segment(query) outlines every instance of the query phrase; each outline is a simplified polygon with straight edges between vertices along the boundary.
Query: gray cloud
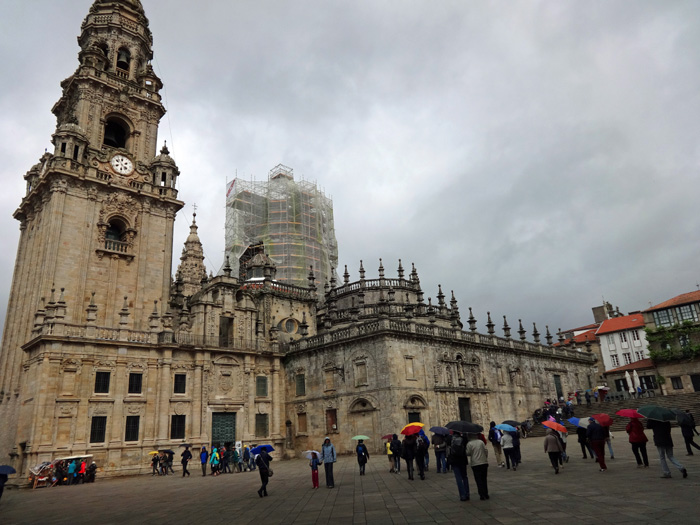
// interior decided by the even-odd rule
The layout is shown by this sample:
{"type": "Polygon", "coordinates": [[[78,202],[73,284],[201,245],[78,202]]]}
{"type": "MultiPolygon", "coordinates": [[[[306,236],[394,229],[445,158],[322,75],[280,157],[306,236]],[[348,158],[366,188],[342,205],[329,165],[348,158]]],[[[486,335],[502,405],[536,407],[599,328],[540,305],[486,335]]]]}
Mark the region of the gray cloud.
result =
{"type": "MultiPolygon", "coordinates": [[[[589,308],[606,298],[626,310],[637,310],[693,288],[700,277],[693,266],[699,255],[695,206],[700,132],[700,6],[695,2],[392,2],[291,2],[143,0],[154,36],[155,66],[166,85],[167,114],[160,129],[181,169],[180,195],[188,204],[176,223],[176,247],[184,241],[195,201],[209,269],[216,271],[223,262],[225,182],[236,176],[264,179],[269,169],[281,162],[294,168],[296,176],[316,181],[333,197],[340,258],[355,279],[360,258],[372,276],[381,256],[388,273],[394,273],[399,257],[408,268],[415,261],[424,289],[434,297],[439,283],[447,293],[454,290],[464,314],[471,305],[482,327],[489,309],[499,327],[504,313],[515,326],[518,318],[552,328],[586,324],[592,319],[589,308]]],[[[19,231],[11,215],[25,191],[22,176],[48,146],[55,121],[49,110],[60,95],[59,82],[77,67],[77,34],[91,1],[5,1],[0,28],[0,54],[5,72],[0,93],[0,149],[3,159],[0,227],[6,248],[0,255],[0,305],[5,306],[19,231]]]]}

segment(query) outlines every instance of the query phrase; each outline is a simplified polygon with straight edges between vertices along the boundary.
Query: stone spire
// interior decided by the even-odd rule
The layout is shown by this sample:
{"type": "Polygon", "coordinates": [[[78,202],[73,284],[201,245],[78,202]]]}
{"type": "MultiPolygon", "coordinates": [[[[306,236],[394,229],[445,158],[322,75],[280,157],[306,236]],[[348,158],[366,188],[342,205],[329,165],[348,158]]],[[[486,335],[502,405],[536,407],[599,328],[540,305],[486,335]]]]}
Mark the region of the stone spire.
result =
{"type": "Polygon", "coordinates": [[[182,282],[183,288],[182,292],[184,296],[188,297],[193,295],[201,289],[203,278],[206,278],[206,269],[204,263],[204,258],[202,245],[197,232],[198,228],[196,224],[196,214],[194,212],[189,235],[184,246],[177,272],[182,282]]]}

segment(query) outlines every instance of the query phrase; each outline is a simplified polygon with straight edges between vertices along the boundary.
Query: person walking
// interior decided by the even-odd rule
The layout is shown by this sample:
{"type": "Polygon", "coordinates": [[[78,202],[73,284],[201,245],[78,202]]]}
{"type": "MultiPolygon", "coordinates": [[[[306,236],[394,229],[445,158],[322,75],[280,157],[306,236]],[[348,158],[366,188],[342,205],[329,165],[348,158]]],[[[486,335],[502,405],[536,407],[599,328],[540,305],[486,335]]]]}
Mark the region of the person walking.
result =
{"type": "Polygon", "coordinates": [[[192,454],[189,449],[189,446],[186,446],[185,449],[181,455],[181,461],[183,472],[182,476],[185,477],[185,475],[190,476],[190,473],[187,468],[189,462],[192,458],[192,454]]]}
{"type": "Polygon", "coordinates": [[[402,456],[406,463],[406,467],[409,480],[414,480],[414,460],[416,457],[416,435],[411,435],[404,438],[401,445],[401,451],[402,456]]]}
{"type": "Polygon", "coordinates": [[[203,476],[206,476],[206,472],[208,461],[208,452],[205,446],[202,446],[200,453],[200,459],[203,476]]]}
{"type": "Polygon", "coordinates": [[[461,502],[470,500],[468,477],[467,476],[467,470],[468,461],[466,449],[467,444],[464,436],[458,432],[454,432],[450,443],[448,447],[448,460],[454,473],[457,486],[461,502]]]}
{"type": "Polygon", "coordinates": [[[389,472],[392,473],[394,472],[394,464],[393,455],[391,449],[391,440],[387,440],[385,444],[386,452],[389,462],[390,468],[389,472]]]}
{"type": "Polygon", "coordinates": [[[365,475],[365,468],[367,463],[369,459],[369,453],[366,446],[362,440],[358,440],[358,443],[356,447],[357,458],[360,472],[360,476],[365,475]]]}
{"type": "Polygon", "coordinates": [[[245,446],[243,450],[242,459],[243,457],[243,469],[244,471],[253,470],[250,467],[251,459],[250,450],[248,446],[245,446]]]}
{"type": "Polygon", "coordinates": [[[587,428],[587,437],[594,452],[595,453],[599,468],[601,472],[605,472],[607,469],[604,456],[605,450],[606,433],[604,428],[592,418],[589,418],[589,425],[587,428]]]}
{"type": "Polygon", "coordinates": [[[488,469],[488,452],[484,441],[478,436],[471,435],[466,447],[466,454],[469,460],[477,487],[478,492],[481,500],[485,500],[489,499],[487,479],[488,469]]]}
{"type": "Polygon", "coordinates": [[[324,466],[327,488],[334,488],[333,465],[336,461],[337,458],[335,448],[329,437],[325,437],[322,447],[321,454],[321,460],[324,466]]]}
{"type": "MultiPolygon", "coordinates": [[[[429,470],[429,460],[430,456],[429,452],[431,443],[428,437],[425,433],[422,427],[418,434],[417,441],[417,445],[420,450],[417,450],[418,457],[422,457],[422,463],[423,469],[421,474],[421,469],[419,464],[419,472],[422,476],[421,479],[424,479],[424,473],[429,470]],[[421,444],[421,438],[424,441],[421,444]]],[[[419,463],[417,459],[417,464],[419,463]]]]}
{"type": "Polygon", "coordinates": [[[505,455],[506,469],[510,471],[512,463],[512,470],[516,472],[518,463],[515,449],[513,443],[513,436],[514,432],[504,431],[506,432],[502,432],[501,439],[500,443],[504,454],[505,455]]]}
{"type": "MultiPolygon", "coordinates": [[[[160,475],[159,460],[159,455],[157,454],[153,454],[151,461],[152,465],[152,476],[160,475]]],[[[70,479],[72,475],[70,468],[70,464],[68,469],[69,475],[69,484],[71,483],[70,479]]]]}
{"type": "Polygon", "coordinates": [[[312,484],[314,489],[319,489],[319,476],[318,469],[320,462],[318,455],[315,451],[312,451],[310,460],[309,465],[311,469],[312,479],[312,484]]]}
{"type": "Polygon", "coordinates": [[[493,420],[490,423],[490,428],[488,434],[488,440],[491,444],[493,448],[494,452],[494,456],[498,467],[501,468],[505,466],[505,462],[503,460],[503,454],[501,445],[500,441],[502,434],[500,430],[496,428],[496,424],[493,420]]]}
{"type": "Polygon", "coordinates": [[[230,452],[229,448],[224,445],[221,450],[221,473],[231,473],[230,464],[230,452]]]}
{"type": "Polygon", "coordinates": [[[605,441],[610,454],[610,459],[614,459],[614,453],[611,441],[613,438],[613,436],[610,430],[610,426],[603,426],[606,435],[606,437],[605,441]]]}
{"type": "Polygon", "coordinates": [[[681,473],[684,479],[689,475],[684,467],[673,455],[673,443],[671,435],[671,426],[669,421],[657,421],[652,419],[648,419],[647,424],[647,428],[653,431],[654,444],[657,448],[663,473],[661,478],[672,478],[666,459],[667,458],[681,473]]]}
{"type": "Polygon", "coordinates": [[[586,406],[589,407],[591,406],[591,396],[589,391],[587,389],[584,396],[586,401],[586,406]]]}
{"type": "Polygon", "coordinates": [[[398,474],[400,471],[402,451],[401,448],[401,442],[396,434],[393,434],[390,446],[391,451],[394,462],[394,467],[393,472],[398,474]]]}
{"type": "Polygon", "coordinates": [[[561,456],[564,449],[560,439],[557,435],[555,431],[551,429],[547,429],[544,444],[544,452],[548,454],[552,467],[554,468],[555,474],[559,474],[559,468],[561,461],[561,456]]]}
{"type": "Polygon", "coordinates": [[[270,467],[270,463],[273,458],[268,454],[266,446],[261,446],[260,453],[255,456],[254,460],[258,469],[261,481],[261,487],[257,492],[260,497],[268,496],[267,487],[272,470],[270,467]]]}
{"type": "Polygon", "coordinates": [[[591,448],[588,442],[587,437],[587,429],[583,427],[577,426],[576,430],[577,436],[577,440],[580,446],[583,455],[582,459],[587,459],[587,450],[590,455],[592,459],[595,457],[594,453],[591,448]]]}
{"type": "Polygon", "coordinates": [[[632,451],[636,460],[638,468],[644,467],[645,468],[649,467],[646,445],[648,439],[644,432],[644,427],[638,418],[630,418],[630,422],[626,426],[626,431],[629,436],[629,441],[632,446],[632,451]]]}
{"type": "Polygon", "coordinates": [[[691,446],[699,450],[700,448],[694,441],[694,435],[698,434],[694,418],[690,410],[685,410],[686,416],[682,418],[680,424],[682,435],[684,439],[688,456],[692,456],[693,452],[691,446]]]}
{"type": "Polygon", "coordinates": [[[213,447],[211,452],[210,461],[211,471],[213,476],[218,476],[219,472],[220,462],[220,458],[218,450],[216,447],[213,447]]]}
{"type": "Polygon", "coordinates": [[[436,462],[436,469],[437,473],[447,473],[446,454],[446,444],[444,436],[439,434],[435,434],[432,441],[434,449],[435,458],[436,462]]]}

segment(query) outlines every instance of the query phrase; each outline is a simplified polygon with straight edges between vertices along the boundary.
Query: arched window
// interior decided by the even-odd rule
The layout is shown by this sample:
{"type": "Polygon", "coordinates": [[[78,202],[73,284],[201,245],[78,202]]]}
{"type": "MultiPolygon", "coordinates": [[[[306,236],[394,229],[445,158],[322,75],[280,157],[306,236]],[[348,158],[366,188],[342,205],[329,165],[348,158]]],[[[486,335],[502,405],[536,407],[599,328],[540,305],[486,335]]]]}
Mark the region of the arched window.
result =
{"type": "Polygon", "coordinates": [[[125,241],[126,226],[124,222],[118,218],[114,218],[109,221],[105,234],[105,249],[113,251],[123,252],[127,252],[127,244],[125,241]]]}
{"type": "Polygon", "coordinates": [[[107,44],[103,42],[99,44],[98,43],[98,47],[102,52],[105,58],[104,67],[104,71],[108,70],[110,62],[109,59],[109,48],[107,44]]]}
{"type": "Polygon", "coordinates": [[[114,118],[109,118],[105,124],[105,127],[103,143],[104,145],[116,148],[126,148],[128,133],[128,126],[123,122],[114,118]]]}

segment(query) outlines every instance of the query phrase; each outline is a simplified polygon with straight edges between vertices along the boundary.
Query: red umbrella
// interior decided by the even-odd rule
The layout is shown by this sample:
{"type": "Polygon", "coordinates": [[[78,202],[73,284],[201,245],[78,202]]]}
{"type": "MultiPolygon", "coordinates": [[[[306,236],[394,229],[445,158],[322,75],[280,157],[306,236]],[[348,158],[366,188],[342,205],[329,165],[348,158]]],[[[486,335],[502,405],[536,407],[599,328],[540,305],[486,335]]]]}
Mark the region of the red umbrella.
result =
{"type": "Polygon", "coordinates": [[[631,418],[644,418],[645,416],[641,414],[634,409],[622,409],[618,411],[617,410],[616,414],[622,417],[631,418]]]}
{"type": "Polygon", "coordinates": [[[408,425],[401,430],[401,434],[408,436],[418,434],[421,430],[422,427],[415,425],[408,425]]]}
{"type": "Polygon", "coordinates": [[[393,434],[387,434],[380,439],[385,440],[389,440],[393,439],[393,434]]]}
{"type": "Polygon", "coordinates": [[[551,421],[545,421],[541,424],[544,426],[560,432],[568,433],[568,430],[562,425],[558,423],[551,421]]]}
{"type": "Polygon", "coordinates": [[[602,413],[598,414],[595,414],[591,416],[589,417],[591,417],[597,421],[600,425],[610,427],[608,426],[612,426],[613,422],[612,418],[609,415],[602,413]]]}

